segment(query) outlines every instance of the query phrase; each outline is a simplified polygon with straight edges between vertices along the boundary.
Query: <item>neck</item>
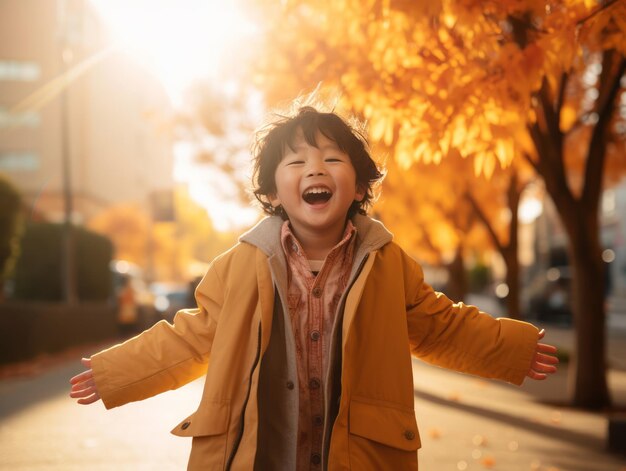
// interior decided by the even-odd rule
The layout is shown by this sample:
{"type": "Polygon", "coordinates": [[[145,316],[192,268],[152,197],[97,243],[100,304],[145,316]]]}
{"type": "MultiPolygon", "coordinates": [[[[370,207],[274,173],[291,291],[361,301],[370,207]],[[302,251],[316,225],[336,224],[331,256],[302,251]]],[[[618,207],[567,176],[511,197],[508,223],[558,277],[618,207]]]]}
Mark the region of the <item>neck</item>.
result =
{"type": "Polygon", "coordinates": [[[341,240],[345,229],[345,225],[329,231],[319,232],[321,231],[312,231],[307,228],[297,228],[292,225],[292,231],[304,250],[308,258],[314,260],[324,260],[328,254],[341,240]]]}

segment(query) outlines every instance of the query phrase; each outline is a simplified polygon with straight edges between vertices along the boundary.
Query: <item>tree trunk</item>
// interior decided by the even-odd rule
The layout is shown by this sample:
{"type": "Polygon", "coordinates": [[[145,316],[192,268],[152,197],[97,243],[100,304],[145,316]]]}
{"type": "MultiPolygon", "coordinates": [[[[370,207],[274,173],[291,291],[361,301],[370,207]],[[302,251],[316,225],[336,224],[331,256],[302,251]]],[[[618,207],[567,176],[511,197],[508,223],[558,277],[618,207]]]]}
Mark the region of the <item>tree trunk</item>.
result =
{"type": "Polygon", "coordinates": [[[506,252],[506,256],[503,252],[504,259],[506,266],[506,273],[505,280],[509,290],[506,299],[507,314],[510,318],[519,320],[522,318],[520,308],[519,272],[519,262],[517,254],[517,243],[506,252]]]}
{"type": "Polygon", "coordinates": [[[493,225],[471,193],[466,193],[466,197],[472,206],[476,215],[483,225],[489,235],[492,242],[500,254],[506,266],[506,270],[505,281],[509,289],[506,299],[507,313],[510,318],[521,320],[519,281],[519,262],[518,253],[519,237],[518,233],[519,227],[519,220],[518,213],[521,194],[525,185],[520,186],[518,176],[516,171],[512,169],[507,192],[507,198],[508,208],[511,214],[511,220],[509,226],[509,231],[508,242],[505,244],[500,241],[493,225]]]}
{"type": "MultiPolygon", "coordinates": [[[[601,254],[599,209],[607,147],[611,133],[610,124],[616,104],[621,80],[626,70],[626,59],[617,50],[604,50],[601,73],[598,80],[599,97],[594,105],[598,120],[593,129],[587,151],[582,192],[579,196],[575,196],[568,184],[564,158],[563,135],[558,127],[562,101],[553,102],[546,78],[537,96],[537,122],[529,127],[530,135],[536,145],[538,160],[533,164],[543,179],[568,234],[568,252],[572,271],[571,298],[570,303],[574,317],[576,336],[576,353],[570,367],[573,379],[572,405],[588,409],[602,409],[612,405],[606,378],[605,289],[605,274],[601,254]]],[[[565,91],[567,75],[563,75],[561,90],[565,91]]]]}
{"type": "Polygon", "coordinates": [[[455,302],[463,301],[466,297],[468,288],[463,256],[463,250],[462,246],[458,246],[454,259],[447,267],[449,275],[449,279],[447,285],[445,295],[455,302]]]}
{"type": "Polygon", "coordinates": [[[522,189],[519,188],[517,172],[513,171],[511,177],[507,194],[507,201],[511,215],[511,221],[509,227],[509,239],[507,244],[502,246],[501,254],[506,265],[506,275],[505,279],[509,290],[506,299],[507,312],[509,317],[515,319],[521,319],[520,306],[519,279],[519,273],[518,240],[519,220],[518,213],[521,193],[522,189]]]}
{"type": "Polygon", "coordinates": [[[575,325],[577,350],[570,365],[573,380],[570,385],[572,389],[572,402],[574,406],[589,409],[602,409],[610,406],[611,400],[606,377],[606,356],[605,311],[604,299],[605,295],[605,273],[601,256],[601,248],[598,234],[597,211],[588,211],[589,214],[571,213],[561,213],[562,219],[567,223],[570,243],[568,247],[571,267],[573,271],[571,305],[573,312],[575,325]]]}

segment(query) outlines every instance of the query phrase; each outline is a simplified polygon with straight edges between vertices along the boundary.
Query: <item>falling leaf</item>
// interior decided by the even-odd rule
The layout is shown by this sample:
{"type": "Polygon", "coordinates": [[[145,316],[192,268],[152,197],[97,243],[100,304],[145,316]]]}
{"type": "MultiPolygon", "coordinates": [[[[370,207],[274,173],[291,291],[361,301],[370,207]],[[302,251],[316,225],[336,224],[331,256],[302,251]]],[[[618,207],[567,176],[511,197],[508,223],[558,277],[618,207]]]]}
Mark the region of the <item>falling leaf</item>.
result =
{"type": "Polygon", "coordinates": [[[461,398],[461,396],[458,392],[454,391],[455,392],[451,392],[448,396],[448,400],[452,401],[453,402],[460,402],[461,398]]]}
{"type": "Polygon", "coordinates": [[[492,456],[486,456],[482,459],[481,464],[482,466],[489,469],[493,468],[495,466],[496,462],[495,458],[492,456]]]}
{"type": "Polygon", "coordinates": [[[436,428],[430,428],[428,431],[428,433],[429,437],[435,440],[436,440],[442,437],[440,436],[442,435],[440,430],[436,428]]]}
{"type": "Polygon", "coordinates": [[[483,446],[483,447],[487,445],[487,439],[485,436],[481,435],[475,435],[472,440],[472,443],[476,446],[483,446]]]}
{"type": "Polygon", "coordinates": [[[476,379],[472,382],[474,382],[475,386],[481,389],[485,389],[490,387],[491,385],[489,382],[481,379],[476,379]]]}

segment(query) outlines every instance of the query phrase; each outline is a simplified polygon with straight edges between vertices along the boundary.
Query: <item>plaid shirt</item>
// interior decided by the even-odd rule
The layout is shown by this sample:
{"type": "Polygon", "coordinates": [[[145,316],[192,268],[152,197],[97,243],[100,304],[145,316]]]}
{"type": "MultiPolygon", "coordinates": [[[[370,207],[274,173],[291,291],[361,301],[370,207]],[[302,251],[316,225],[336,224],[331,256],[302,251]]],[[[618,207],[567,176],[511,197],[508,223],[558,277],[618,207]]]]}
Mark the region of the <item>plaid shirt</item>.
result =
{"type": "Polygon", "coordinates": [[[321,459],[324,407],[324,374],[327,370],[332,328],[340,299],[347,285],[352,265],[356,230],[351,221],[348,221],[342,240],[332,249],[323,262],[309,261],[286,221],[281,229],[281,243],[287,259],[288,271],[288,308],[295,340],[297,369],[299,384],[299,411],[297,453],[297,470],[317,470],[321,468],[321,459]]]}

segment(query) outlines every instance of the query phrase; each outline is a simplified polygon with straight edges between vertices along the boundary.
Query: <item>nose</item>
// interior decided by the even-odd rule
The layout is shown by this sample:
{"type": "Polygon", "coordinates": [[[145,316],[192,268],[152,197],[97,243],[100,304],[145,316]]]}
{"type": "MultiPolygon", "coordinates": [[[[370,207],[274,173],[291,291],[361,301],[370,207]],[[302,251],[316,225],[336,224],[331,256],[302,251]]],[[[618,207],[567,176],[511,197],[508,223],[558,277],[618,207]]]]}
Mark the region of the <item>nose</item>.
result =
{"type": "Polygon", "coordinates": [[[327,175],[327,171],[326,169],[323,161],[314,160],[310,164],[307,172],[307,176],[320,176],[327,175]]]}

